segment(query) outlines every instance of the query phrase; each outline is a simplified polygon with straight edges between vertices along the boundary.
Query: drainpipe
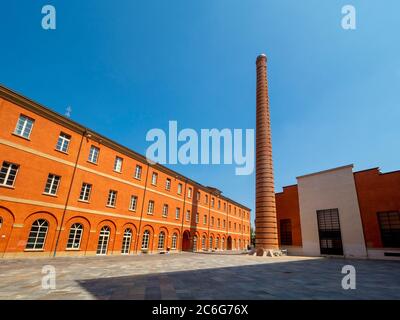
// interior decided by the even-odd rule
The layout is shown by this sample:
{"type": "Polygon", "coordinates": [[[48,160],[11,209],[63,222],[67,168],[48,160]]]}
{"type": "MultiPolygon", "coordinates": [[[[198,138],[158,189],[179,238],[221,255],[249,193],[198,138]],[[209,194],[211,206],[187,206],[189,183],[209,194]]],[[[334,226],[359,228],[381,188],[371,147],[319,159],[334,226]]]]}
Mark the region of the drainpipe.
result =
{"type": "MultiPolygon", "coordinates": [[[[141,214],[139,224],[138,233],[136,239],[136,255],[138,252],[138,244],[140,236],[143,213],[144,208],[145,198],[147,188],[147,184],[150,166],[151,165],[147,164],[147,171],[146,175],[144,191],[143,196],[142,206],[141,210],[141,214]]],[[[153,239],[152,244],[153,246],[154,239],[154,235],[153,233],[153,239]]]]}
{"type": "Polygon", "coordinates": [[[53,257],[57,256],[56,255],[57,249],[59,242],[62,229],[68,205],[75,176],[79,159],[82,147],[84,137],[85,137],[87,133],[86,129],[82,134],[82,136],[75,163],[71,180],[69,187],[65,204],[61,221],[56,240],[55,249],[54,247],[53,257]]]}
{"type": "MultiPolygon", "coordinates": [[[[183,250],[183,228],[185,216],[186,202],[186,197],[187,181],[187,177],[185,180],[184,195],[183,193],[184,198],[183,202],[182,215],[181,232],[180,234],[181,236],[181,241],[180,245],[181,249],[181,253],[183,250]]],[[[191,218],[189,221],[190,225],[189,230],[190,230],[191,227],[191,218]]],[[[189,232],[189,246],[190,244],[190,231],[189,232]]]]}

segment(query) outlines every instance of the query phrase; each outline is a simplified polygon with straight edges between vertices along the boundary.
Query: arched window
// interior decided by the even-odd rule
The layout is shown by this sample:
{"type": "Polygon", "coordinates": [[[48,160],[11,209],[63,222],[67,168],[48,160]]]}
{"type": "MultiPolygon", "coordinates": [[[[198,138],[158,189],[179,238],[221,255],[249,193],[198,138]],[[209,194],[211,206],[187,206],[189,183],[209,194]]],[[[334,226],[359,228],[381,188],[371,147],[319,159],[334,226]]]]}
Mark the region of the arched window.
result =
{"type": "Polygon", "coordinates": [[[219,249],[219,239],[217,236],[215,244],[216,249],[219,249]]]}
{"type": "Polygon", "coordinates": [[[145,230],[143,234],[142,243],[142,249],[148,249],[149,245],[150,232],[147,230],[145,230]]]}
{"type": "Polygon", "coordinates": [[[126,228],[124,232],[122,244],[121,254],[129,254],[131,245],[132,235],[132,231],[130,228],[126,228]]]}
{"type": "Polygon", "coordinates": [[[209,240],[209,249],[212,250],[213,246],[213,237],[210,237],[209,240]]]}
{"type": "Polygon", "coordinates": [[[158,249],[164,249],[165,238],[165,234],[162,230],[159,235],[158,244],[158,249]]]}
{"type": "Polygon", "coordinates": [[[83,232],[83,227],[80,223],[76,223],[72,225],[70,229],[69,236],[67,244],[67,249],[73,249],[78,250],[80,247],[81,240],[83,232]]]}
{"type": "Polygon", "coordinates": [[[97,255],[106,255],[107,253],[108,244],[110,235],[110,228],[107,226],[103,226],[101,230],[99,235],[97,251],[97,255]]]}
{"type": "Polygon", "coordinates": [[[177,233],[174,233],[172,237],[172,249],[176,249],[177,245],[177,233]]]}
{"type": "Polygon", "coordinates": [[[193,238],[193,251],[197,251],[197,237],[196,234],[193,238]]]}
{"type": "Polygon", "coordinates": [[[224,244],[225,240],[223,237],[221,240],[221,249],[224,250],[225,249],[224,244]]]}
{"type": "Polygon", "coordinates": [[[204,235],[202,238],[202,249],[205,250],[206,248],[206,238],[204,235]]]}
{"type": "Polygon", "coordinates": [[[35,250],[42,250],[44,247],[47,234],[48,230],[48,223],[46,220],[42,219],[37,219],[39,220],[34,221],[31,227],[30,233],[28,239],[26,247],[26,249],[35,250]]]}

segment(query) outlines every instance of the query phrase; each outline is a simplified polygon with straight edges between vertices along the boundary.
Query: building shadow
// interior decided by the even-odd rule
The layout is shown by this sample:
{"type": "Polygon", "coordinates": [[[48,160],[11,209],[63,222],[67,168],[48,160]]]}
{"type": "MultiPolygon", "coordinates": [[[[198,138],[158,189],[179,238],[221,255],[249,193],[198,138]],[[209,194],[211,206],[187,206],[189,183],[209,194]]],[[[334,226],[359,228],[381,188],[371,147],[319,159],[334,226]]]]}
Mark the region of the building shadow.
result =
{"type": "Polygon", "coordinates": [[[351,260],[341,259],[321,259],[266,263],[257,261],[253,264],[240,266],[189,270],[183,271],[115,277],[81,280],[77,281],[80,286],[92,295],[95,299],[148,300],[225,300],[312,299],[400,299],[400,263],[392,261],[351,260]],[[341,272],[344,265],[353,265],[356,270],[356,290],[343,290],[342,281],[346,275],[341,272]]]}

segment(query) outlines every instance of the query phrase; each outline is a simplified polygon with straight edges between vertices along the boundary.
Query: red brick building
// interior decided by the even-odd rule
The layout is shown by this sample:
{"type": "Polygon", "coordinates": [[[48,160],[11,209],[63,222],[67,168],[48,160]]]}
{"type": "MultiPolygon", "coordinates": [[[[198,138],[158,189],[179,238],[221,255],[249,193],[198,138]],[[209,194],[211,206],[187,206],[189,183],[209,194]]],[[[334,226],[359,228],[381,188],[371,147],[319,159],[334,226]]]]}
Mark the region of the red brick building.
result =
{"type": "Polygon", "coordinates": [[[381,173],[378,167],[353,173],[350,165],[307,175],[297,178],[298,184],[292,186],[284,187],[282,192],[276,194],[277,213],[280,247],[288,249],[288,253],[306,255],[342,255],[348,257],[389,259],[400,259],[400,171],[381,173]]]}
{"type": "Polygon", "coordinates": [[[182,250],[241,250],[250,243],[250,209],[222,195],[219,190],[202,185],[161,165],[148,163],[145,157],[47,108],[0,85],[0,224],[0,257],[17,257],[63,255],[90,255],[152,253],[163,251],[178,252],[182,250]]]}

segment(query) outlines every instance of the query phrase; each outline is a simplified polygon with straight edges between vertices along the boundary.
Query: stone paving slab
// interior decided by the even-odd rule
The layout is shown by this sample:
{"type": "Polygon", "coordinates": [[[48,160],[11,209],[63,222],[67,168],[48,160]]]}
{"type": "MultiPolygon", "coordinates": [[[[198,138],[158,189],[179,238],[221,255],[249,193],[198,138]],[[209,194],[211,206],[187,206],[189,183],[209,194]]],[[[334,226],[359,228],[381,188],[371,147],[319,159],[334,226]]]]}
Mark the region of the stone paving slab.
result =
{"type": "Polygon", "coordinates": [[[65,300],[76,299],[119,299],[152,300],[165,299],[169,300],[182,299],[230,300],[241,299],[400,299],[400,261],[351,260],[323,258],[291,257],[256,257],[245,255],[230,255],[183,253],[170,255],[158,255],[57,258],[36,259],[0,260],[0,299],[61,299],[65,300]],[[356,269],[356,290],[345,290],[340,286],[343,276],[341,272],[343,265],[352,264],[356,269]],[[56,289],[42,289],[42,268],[47,265],[55,266],[56,274],[56,289]]]}

